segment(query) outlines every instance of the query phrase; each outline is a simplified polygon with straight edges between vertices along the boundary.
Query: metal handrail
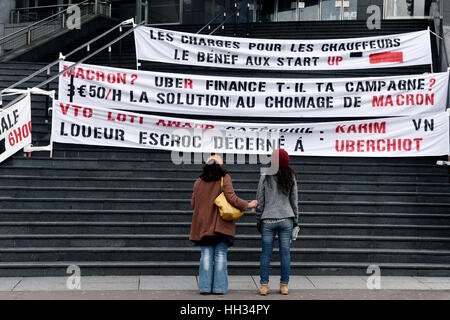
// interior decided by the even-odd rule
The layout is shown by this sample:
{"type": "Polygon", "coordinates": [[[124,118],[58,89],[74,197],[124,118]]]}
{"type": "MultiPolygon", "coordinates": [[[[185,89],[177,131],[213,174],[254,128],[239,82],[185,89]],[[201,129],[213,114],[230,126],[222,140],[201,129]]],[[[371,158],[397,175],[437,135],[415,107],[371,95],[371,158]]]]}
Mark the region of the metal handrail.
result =
{"type": "Polygon", "coordinates": [[[209,35],[212,35],[214,33],[225,24],[228,20],[236,15],[240,10],[243,4],[239,4],[241,5],[236,6],[236,9],[230,15],[225,18],[223,22],[214,29],[209,35]]]}
{"type": "Polygon", "coordinates": [[[31,7],[15,8],[10,11],[13,11],[29,10],[34,9],[44,9],[51,8],[68,7],[70,6],[82,4],[84,2],[79,2],[81,3],[65,4],[53,5],[39,6],[31,7]]]}
{"type": "MultiPolygon", "coordinates": [[[[35,88],[39,88],[49,83],[57,78],[64,73],[70,71],[77,66],[87,60],[94,56],[100,52],[111,46],[122,39],[127,36],[137,28],[142,25],[143,25],[147,22],[145,20],[135,25],[131,29],[126,32],[118,37],[114,39],[107,44],[102,47],[94,52],[83,58],[66,69],[60,71],[55,75],[33,87],[35,88]]],[[[2,109],[5,110],[25,96],[25,94],[19,94],[21,95],[12,101],[2,109]]],[[[122,24],[130,21],[132,19],[122,22],[122,24]]],[[[9,89],[3,89],[2,91],[6,91],[9,89]]],[[[45,70],[48,66],[42,68],[45,70]]]]}
{"type": "Polygon", "coordinates": [[[65,69],[61,71],[57,74],[42,82],[35,86],[35,88],[39,88],[49,83],[57,78],[64,73],[70,71],[77,66],[87,60],[94,56],[100,52],[111,46],[122,39],[127,36],[137,28],[142,25],[143,25],[147,22],[145,20],[135,25],[131,29],[127,31],[123,34],[109,42],[109,43],[98,49],[94,52],[83,58],[66,69],[65,69]]]}
{"type": "MultiPolygon", "coordinates": [[[[134,23],[133,19],[129,19],[121,22],[121,23],[113,27],[82,45],[73,50],[63,57],[66,58],[83,49],[89,46],[93,43],[102,38],[113,31],[127,24],[134,23]]],[[[13,84],[7,88],[0,91],[0,96],[4,92],[13,89],[27,81],[33,78],[39,74],[47,70],[60,62],[60,58],[54,61],[43,67],[37,71],[13,84]]]]}
{"type": "Polygon", "coordinates": [[[218,18],[218,17],[223,16],[225,15],[225,11],[224,13],[220,13],[218,14],[206,24],[198,31],[195,33],[198,34],[202,31],[218,18]]]}
{"type": "MultiPolygon", "coordinates": [[[[48,17],[34,23],[21,29],[10,34],[5,36],[5,37],[0,38],[0,43],[4,41],[6,39],[12,37],[12,36],[22,32],[22,31],[31,29],[31,28],[48,20],[52,18],[62,14],[66,12],[69,8],[68,8],[64,10],[48,17]]],[[[90,2],[90,0],[86,0],[76,5],[82,5],[90,2]]]]}
{"type": "MultiPolygon", "coordinates": [[[[39,88],[49,83],[64,73],[70,71],[80,64],[94,56],[100,52],[111,46],[122,39],[127,36],[137,28],[146,23],[146,19],[137,25],[133,24],[133,28],[132,28],[123,34],[111,41],[109,43],[75,63],[68,68],[61,71],[56,75],[38,84],[33,88],[39,88]]],[[[0,111],[5,110],[9,108],[22,99],[25,98],[26,94],[22,93],[2,109],[0,107],[0,111]]],[[[52,144],[52,138],[50,138],[50,144],[52,144]]],[[[50,158],[52,154],[52,152],[50,149],[50,158]]],[[[130,21],[128,20],[123,22],[130,21]]]]}
{"type": "Polygon", "coordinates": [[[82,3],[76,3],[74,4],[63,4],[55,5],[37,6],[31,7],[15,8],[10,10],[15,12],[19,11],[22,11],[36,9],[41,9],[56,8],[69,6],[81,4],[82,3]]]}

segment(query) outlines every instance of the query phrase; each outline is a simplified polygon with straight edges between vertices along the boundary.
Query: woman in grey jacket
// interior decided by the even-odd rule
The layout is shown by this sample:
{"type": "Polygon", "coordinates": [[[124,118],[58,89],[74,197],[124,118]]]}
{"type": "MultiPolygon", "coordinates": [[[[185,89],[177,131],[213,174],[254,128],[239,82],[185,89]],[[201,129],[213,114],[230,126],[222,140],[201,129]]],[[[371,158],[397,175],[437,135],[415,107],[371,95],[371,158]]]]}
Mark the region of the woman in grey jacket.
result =
{"type": "Polygon", "coordinates": [[[279,168],[274,175],[262,175],[259,182],[257,194],[258,205],[256,209],[257,226],[262,236],[262,250],[260,260],[260,295],[267,295],[269,292],[269,271],[275,236],[278,235],[281,268],[280,289],[280,294],[288,294],[288,286],[290,271],[290,247],[292,230],[298,223],[298,199],[296,177],[296,173],[289,165],[290,159],[288,153],[282,149],[277,149],[272,154],[271,158],[272,164],[271,168],[279,168]]]}

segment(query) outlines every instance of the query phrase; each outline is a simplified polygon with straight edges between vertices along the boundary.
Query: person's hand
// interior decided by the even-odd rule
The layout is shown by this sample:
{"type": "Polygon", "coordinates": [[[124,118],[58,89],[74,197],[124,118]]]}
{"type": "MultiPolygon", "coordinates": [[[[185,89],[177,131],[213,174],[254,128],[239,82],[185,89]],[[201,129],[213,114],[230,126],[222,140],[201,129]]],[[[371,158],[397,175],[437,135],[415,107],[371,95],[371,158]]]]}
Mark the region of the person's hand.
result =
{"type": "Polygon", "coordinates": [[[253,214],[256,214],[256,212],[255,208],[252,208],[251,213],[251,214],[255,215],[253,214]]]}
{"type": "Polygon", "coordinates": [[[249,208],[256,208],[258,204],[258,201],[257,200],[253,200],[249,202],[248,207],[249,208]]]}

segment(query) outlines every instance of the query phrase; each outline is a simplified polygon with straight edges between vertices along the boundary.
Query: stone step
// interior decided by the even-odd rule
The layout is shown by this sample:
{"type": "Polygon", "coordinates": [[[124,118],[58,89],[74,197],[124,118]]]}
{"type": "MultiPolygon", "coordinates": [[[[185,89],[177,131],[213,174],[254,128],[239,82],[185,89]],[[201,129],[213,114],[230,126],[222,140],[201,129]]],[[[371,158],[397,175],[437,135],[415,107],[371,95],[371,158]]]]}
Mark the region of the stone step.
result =
{"type": "MultiPolygon", "coordinates": [[[[162,188],[168,188],[176,186],[180,188],[193,188],[194,178],[139,178],[117,177],[94,177],[54,176],[0,175],[0,186],[17,187],[50,187],[109,188],[126,187],[131,186],[137,188],[145,188],[152,187],[156,185],[162,188]]],[[[450,183],[395,182],[377,182],[355,181],[333,181],[305,180],[301,177],[298,182],[298,188],[308,190],[335,191],[361,191],[400,192],[421,192],[446,193],[450,192],[450,183]]],[[[236,188],[249,189],[256,189],[259,181],[256,177],[252,179],[233,179],[233,186],[236,188]]]]}
{"type": "MultiPolygon", "coordinates": [[[[63,168],[47,166],[15,166],[7,162],[0,167],[0,176],[7,175],[31,175],[54,176],[99,177],[144,177],[167,178],[187,178],[196,179],[199,175],[201,171],[194,171],[190,169],[168,168],[143,168],[129,167],[128,169],[122,168],[88,168],[81,166],[67,168],[63,168]]],[[[310,180],[326,180],[357,181],[388,182],[432,182],[449,183],[449,173],[406,173],[384,172],[360,172],[356,174],[350,171],[332,171],[328,172],[309,170],[301,172],[301,179],[310,180]]],[[[241,179],[245,178],[258,179],[260,175],[259,171],[237,169],[228,171],[233,179],[241,179]]]]}
{"type": "MultiPolygon", "coordinates": [[[[204,163],[190,163],[176,164],[170,158],[166,159],[121,158],[109,158],[101,159],[73,157],[67,156],[63,157],[55,156],[51,159],[48,157],[37,157],[33,154],[28,159],[17,155],[8,164],[16,166],[48,166],[60,168],[70,168],[74,166],[82,166],[86,168],[121,168],[128,169],[132,167],[137,168],[153,168],[151,167],[166,168],[189,169],[199,173],[204,163]]],[[[375,172],[387,172],[395,170],[398,173],[423,173],[448,174],[448,169],[444,167],[431,163],[427,165],[403,164],[401,165],[377,163],[360,163],[356,162],[342,163],[325,162],[317,163],[292,160],[290,166],[300,175],[304,172],[319,170],[326,172],[352,172],[356,173],[360,172],[364,173],[375,172]]],[[[231,171],[241,169],[259,171],[263,166],[259,164],[248,164],[226,164],[226,168],[231,171]]],[[[43,123],[35,130],[42,133],[50,125],[43,123]]]]}
{"type": "MultiPolygon", "coordinates": [[[[0,248],[0,253],[2,257],[2,262],[35,262],[70,261],[74,260],[81,261],[122,261],[127,259],[135,261],[185,261],[191,259],[200,260],[200,247],[194,247],[108,247],[82,247],[60,248],[28,247],[30,248],[0,248]]],[[[325,248],[301,248],[291,247],[291,261],[340,262],[357,262],[370,264],[374,262],[381,263],[433,263],[448,264],[450,260],[450,251],[444,250],[385,249],[325,248]]],[[[231,247],[228,252],[228,260],[233,261],[240,261],[259,262],[261,248],[245,248],[231,247]]],[[[275,261],[279,261],[279,250],[275,248],[272,257],[275,261]]]]}
{"type": "MultiPolygon", "coordinates": [[[[34,209],[0,209],[0,221],[9,222],[41,221],[56,222],[60,221],[101,222],[189,222],[192,220],[192,210],[111,210],[76,210],[34,209]]],[[[415,225],[420,224],[431,225],[435,224],[450,225],[450,214],[414,213],[392,213],[344,212],[307,212],[301,211],[299,220],[303,223],[336,223],[341,224],[346,223],[361,224],[398,224],[403,225],[410,224],[415,225]]],[[[239,219],[238,222],[255,222],[256,217],[248,212],[239,219]]]]}
{"type": "MultiPolygon", "coordinates": [[[[148,261],[144,262],[136,261],[107,262],[103,261],[93,261],[85,262],[73,260],[64,262],[0,262],[0,273],[4,276],[67,276],[67,268],[72,265],[77,265],[85,276],[100,275],[169,275],[198,275],[198,261],[189,260],[172,262],[158,261],[148,261]]],[[[291,262],[291,275],[354,275],[367,276],[368,263],[342,262],[291,262]]],[[[448,276],[450,269],[450,264],[416,263],[381,263],[375,262],[371,264],[381,268],[383,276],[448,276]]],[[[239,262],[229,261],[228,266],[229,275],[259,274],[259,262],[239,262]]],[[[272,262],[271,267],[271,274],[279,274],[280,262],[272,262]]]]}
{"type": "MultiPolygon", "coordinates": [[[[173,188],[154,187],[140,188],[129,188],[75,187],[44,187],[0,186],[0,193],[2,197],[23,198],[42,198],[46,197],[59,198],[119,198],[134,199],[157,198],[185,198],[189,199],[192,195],[192,188],[181,188],[177,187],[173,188]]],[[[317,201],[321,200],[332,201],[389,201],[435,203],[450,203],[450,193],[422,192],[403,192],[355,191],[315,190],[299,189],[298,194],[299,201],[317,201]]],[[[235,191],[241,198],[248,199],[256,198],[256,189],[241,189],[235,186],[235,191]]]]}
{"type": "MultiPolygon", "coordinates": [[[[86,234],[92,233],[113,234],[120,234],[124,233],[133,234],[153,234],[157,233],[170,234],[189,234],[191,225],[190,222],[87,222],[74,221],[56,222],[40,222],[0,222],[0,234],[21,234],[25,233],[32,234],[52,233],[77,234],[81,233],[86,234]]],[[[363,235],[386,236],[414,236],[443,237],[448,236],[450,229],[450,225],[417,225],[361,224],[301,223],[301,231],[302,235],[363,235]]],[[[257,234],[255,223],[241,222],[236,223],[237,230],[237,234],[257,234]]]]}
{"type": "MultiPolygon", "coordinates": [[[[157,233],[153,234],[0,234],[0,247],[5,248],[48,247],[58,248],[61,247],[125,247],[182,247],[188,244],[192,244],[189,240],[189,234],[160,234],[157,233]]],[[[357,248],[380,249],[434,249],[447,250],[450,243],[450,237],[430,237],[418,236],[414,237],[404,236],[397,236],[327,235],[299,235],[297,239],[292,245],[297,248],[357,248]]],[[[235,238],[234,247],[261,247],[261,236],[258,234],[238,234],[235,238]]]]}
{"type": "MultiPolygon", "coordinates": [[[[84,210],[88,209],[107,210],[111,209],[118,210],[147,210],[154,209],[156,205],[159,210],[190,210],[190,199],[133,199],[89,198],[16,198],[0,197],[1,208],[8,209],[32,209],[38,207],[44,209],[80,209],[84,210]]],[[[433,203],[393,202],[353,201],[299,201],[300,212],[304,211],[319,212],[348,212],[352,211],[367,212],[394,212],[399,213],[404,212],[419,213],[425,211],[432,213],[449,213],[450,203],[433,203]]]]}
{"type": "MultiPolygon", "coordinates": [[[[70,144],[54,143],[54,156],[66,158],[75,158],[114,159],[118,158],[121,159],[155,159],[170,160],[172,155],[170,151],[129,148],[123,148],[99,146],[80,145],[70,144]]],[[[346,165],[358,164],[372,166],[382,165],[394,167],[409,166],[427,166],[434,165],[437,159],[444,159],[447,157],[399,157],[391,158],[353,157],[325,157],[303,156],[290,156],[292,163],[303,162],[318,164],[325,163],[323,164],[332,163],[346,165]]],[[[197,159],[202,159],[202,153],[189,153],[189,159],[193,162],[197,159]]],[[[225,163],[227,163],[228,155],[224,155],[225,163]]],[[[249,123],[252,119],[244,119],[249,123]]],[[[39,156],[39,151],[33,154],[39,156]]],[[[183,159],[187,156],[182,153],[183,159]]],[[[233,161],[237,161],[235,156],[233,161]]],[[[48,153],[43,155],[47,157],[48,153]]],[[[303,119],[296,119],[300,121],[303,119]]]]}

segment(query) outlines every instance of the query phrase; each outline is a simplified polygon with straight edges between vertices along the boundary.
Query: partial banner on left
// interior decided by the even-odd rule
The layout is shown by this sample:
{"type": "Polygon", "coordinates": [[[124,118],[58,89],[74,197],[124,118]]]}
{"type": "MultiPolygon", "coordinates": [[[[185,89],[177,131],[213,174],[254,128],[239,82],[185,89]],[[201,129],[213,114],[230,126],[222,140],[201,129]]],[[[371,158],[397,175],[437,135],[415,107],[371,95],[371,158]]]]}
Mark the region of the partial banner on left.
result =
{"type": "Polygon", "coordinates": [[[31,102],[30,93],[26,93],[25,97],[6,109],[0,109],[0,163],[7,159],[20,150],[32,143],[31,124],[31,102]]]}

